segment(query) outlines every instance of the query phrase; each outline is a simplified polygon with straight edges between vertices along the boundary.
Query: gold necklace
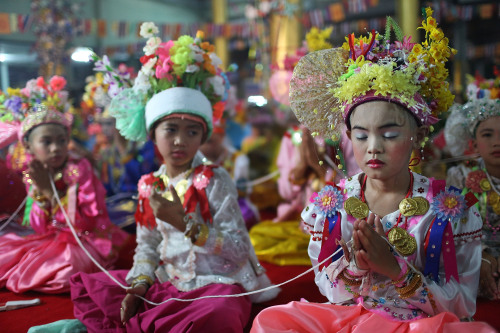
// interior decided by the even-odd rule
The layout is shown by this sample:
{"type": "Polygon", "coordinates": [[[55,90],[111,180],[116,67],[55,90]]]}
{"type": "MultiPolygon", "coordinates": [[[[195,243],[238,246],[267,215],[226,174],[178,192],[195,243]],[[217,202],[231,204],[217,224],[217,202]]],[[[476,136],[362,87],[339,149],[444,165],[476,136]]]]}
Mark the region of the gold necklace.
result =
{"type": "MultiPolygon", "coordinates": [[[[407,217],[417,215],[423,215],[429,210],[429,202],[423,197],[412,197],[413,181],[413,174],[410,172],[410,185],[406,197],[402,199],[399,205],[400,214],[397,221],[396,225],[389,230],[386,234],[390,243],[394,246],[399,253],[404,256],[408,256],[414,253],[417,248],[417,244],[415,238],[409,234],[405,228],[399,227],[400,220],[405,216],[405,226],[407,221],[407,217]]],[[[366,184],[367,176],[365,175],[361,189],[361,200],[355,197],[348,198],[344,203],[344,208],[346,213],[358,219],[367,219],[369,212],[369,208],[365,201],[364,190],[366,184]]]]}
{"type": "MultiPolygon", "coordinates": [[[[183,178],[177,182],[174,187],[177,194],[181,200],[182,204],[184,201],[184,196],[187,191],[188,187],[188,182],[187,178],[190,176],[194,169],[192,168],[173,178],[183,178]]],[[[167,174],[163,174],[158,177],[164,182],[165,187],[167,190],[161,195],[166,199],[172,201],[173,201],[173,195],[168,189],[169,182],[170,180],[167,174]]]]}

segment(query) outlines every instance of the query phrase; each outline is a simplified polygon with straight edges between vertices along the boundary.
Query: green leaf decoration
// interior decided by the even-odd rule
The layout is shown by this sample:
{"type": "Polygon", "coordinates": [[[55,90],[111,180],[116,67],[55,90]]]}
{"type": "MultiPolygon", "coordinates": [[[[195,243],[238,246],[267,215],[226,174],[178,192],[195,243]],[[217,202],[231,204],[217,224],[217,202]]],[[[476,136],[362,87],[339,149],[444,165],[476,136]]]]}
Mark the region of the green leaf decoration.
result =
{"type": "Polygon", "coordinates": [[[388,16],[387,15],[385,34],[385,40],[389,40],[390,42],[391,30],[393,30],[397,40],[401,42],[403,41],[403,37],[404,37],[402,32],[401,29],[397,23],[392,17],[388,16]]]}

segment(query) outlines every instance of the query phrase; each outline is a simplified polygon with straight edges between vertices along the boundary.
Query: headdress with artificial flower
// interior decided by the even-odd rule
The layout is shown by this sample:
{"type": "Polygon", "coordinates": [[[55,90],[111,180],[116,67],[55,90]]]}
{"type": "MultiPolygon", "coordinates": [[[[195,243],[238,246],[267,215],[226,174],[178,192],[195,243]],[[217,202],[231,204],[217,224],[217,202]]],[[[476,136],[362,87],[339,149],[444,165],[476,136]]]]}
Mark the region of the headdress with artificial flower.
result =
{"type": "Polygon", "coordinates": [[[464,105],[455,104],[451,107],[444,131],[447,146],[453,156],[461,156],[469,146],[471,141],[475,136],[475,132],[480,122],[484,121],[492,117],[500,116],[500,72],[495,66],[494,71],[496,77],[492,79],[485,79],[478,74],[474,77],[467,75],[468,84],[467,89],[467,96],[468,100],[464,105]]]}
{"type": "Polygon", "coordinates": [[[72,117],[67,111],[71,108],[68,99],[68,92],[64,90],[67,81],[64,77],[55,75],[47,83],[42,76],[35,79],[29,80],[24,88],[8,88],[7,93],[3,98],[3,102],[0,108],[0,142],[0,147],[4,147],[14,142],[18,139],[21,140],[28,131],[34,127],[44,123],[60,123],[69,129],[72,117]]]}
{"type": "Polygon", "coordinates": [[[87,84],[85,87],[85,92],[82,97],[81,107],[86,115],[91,115],[98,118],[103,117],[110,117],[107,108],[111,102],[111,99],[124,89],[133,85],[132,79],[136,77],[136,73],[132,67],[128,67],[124,64],[119,64],[117,71],[112,67],[107,56],[100,58],[94,53],[91,57],[95,63],[94,69],[97,73],[93,76],[86,77],[87,84]]]}
{"type": "MultiPolygon", "coordinates": [[[[157,35],[158,29],[152,22],[145,22],[141,27],[141,36],[148,39],[144,48],[145,55],[140,58],[142,66],[132,88],[124,88],[112,101],[109,113],[117,119],[117,127],[127,140],[142,141],[147,138],[147,133],[153,123],[146,124],[145,113],[147,103],[154,96],[168,89],[178,87],[189,88],[201,92],[211,104],[214,118],[221,117],[224,110],[224,103],[229,85],[228,79],[224,79],[223,72],[219,67],[222,62],[214,52],[214,46],[208,42],[203,40],[204,32],[198,31],[195,38],[185,35],[179,37],[176,41],[172,40],[163,43],[157,35]]],[[[211,118],[208,125],[209,136],[212,129],[211,118]]]]}
{"type": "Polygon", "coordinates": [[[295,69],[290,88],[291,105],[299,120],[311,130],[335,141],[339,136],[342,121],[349,127],[349,114],[359,104],[373,100],[385,100],[399,104],[411,112],[420,125],[430,125],[436,122],[438,114],[447,110],[455,97],[449,92],[447,80],[448,72],[444,65],[449,57],[457,51],[448,46],[448,40],[437,25],[430,8],[425,8],[421,29],[425,29],[425,40],[421,44],[411,43],[411,37],[404,37],[393,18],[388,17],[384,37],[373,30],[369,36],[356,38],[353,34],[349,35],[342,47],[314,52],[303,57],[295,69]],[[391,43],[390,37],[393,30],[397,41],[391,43]]]}

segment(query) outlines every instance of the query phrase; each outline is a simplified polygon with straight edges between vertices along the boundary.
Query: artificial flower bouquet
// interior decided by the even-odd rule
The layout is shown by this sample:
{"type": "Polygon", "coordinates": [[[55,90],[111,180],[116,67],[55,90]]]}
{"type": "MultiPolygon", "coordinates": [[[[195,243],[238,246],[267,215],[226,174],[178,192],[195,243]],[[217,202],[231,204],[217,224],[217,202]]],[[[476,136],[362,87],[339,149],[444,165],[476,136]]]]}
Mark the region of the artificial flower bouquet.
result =
{"type": "Polygon", "coordinates": [[[94,55],[96,61],[94,70],[104,72],[104,82],[110,85],[107,92],[111,91],[112,100],[108,112],[117,119],[116,126],[125,138],[135,141],[143,141],[147,139],[144,113],[147,102],[154,95],[167,89],[175,87],[184,87],[199,90],[207,97],[212,106],[214,120],[220,119],[223,113],[229,89],[229,81],[220,67],[222,63],[216,54],[214,46],[208,42],[203,40],[203,32],[198,31],[195,38],[185,35],[181,36],[176,40],[171,40],[164,42],[157,36],[159,32],[158,28],[153,22],[146,22],[141,25],[140,35],[148,40],[143,48],[144,54],[140,59],[142,65],[133,83],[111,67],[109,59],[105,56],[101,59],[94,55]]]}
{"type": "Polygon", "coordinates": [[[198,31],[195,38],[184,34],[175,41],[171,40],[163,43],[157,35],[159,30],[151,21],[142,24],[140,31],[141,36],[148,39],[143,50],[145,54],[140,59],[142,66],[133,88],[146,91],[149,97],[168,88],[180,86],[197,89],[204,93],[213,105],[215,111],[222,112],[224,108],[222,102],[227,97],[226,92],[229,88],[229,82],[224,76],[222,70],[218,67],[223,63],[215,53],[215,47],[207,41],[203,41],[204,35],[202,31],[198,31]]]}
{"type": "Polygon", "coordinates": [[[29,80],[24,88],[8,88],[6,94],[1,97],[0,114],[0,122],[21,122],[25,118],[27,114],[35,105],[43,103],[48,107],[58,111],[63,112],[68,109],[68,92],[64,90],[67,82],[64,77],[55,75],[47,83],[42,76],[29,80]]]}
{"type": "Polygon", "coordinates": [[[434,117],[447,110],[452,105],[454,97],[449,90],[449,84],[446,80],[448,73],[445,64],[450,56],[457,51],[449,47],[449,40],[437,26],[436,20],[432,16],[433,10],[427,7],[424,11],[424,19],[420,28],[425,30],[425,40],[420,44],[411,42],[411,36],[405,38],[395,22],[388,16],[385,37],[372,30],[371,36],[356,38],[353,33],[347,37],[342,47],[349,52],[349,58],[346,66],[348,70],[339,79],[337,86],[331,89],[332,93],[343,103],[343,107],[353,102],[356,97],[365,95],[368,91],[374,91],[375,95],[397,95],[407,106],[423,109],[429,109],[434,117]],[[426,105],[418,105],[418,100],[414,97],[417,92],[421,95],[426,105]],[[390,43],[391,28],[395,33],[397,41],[390,43]]]}

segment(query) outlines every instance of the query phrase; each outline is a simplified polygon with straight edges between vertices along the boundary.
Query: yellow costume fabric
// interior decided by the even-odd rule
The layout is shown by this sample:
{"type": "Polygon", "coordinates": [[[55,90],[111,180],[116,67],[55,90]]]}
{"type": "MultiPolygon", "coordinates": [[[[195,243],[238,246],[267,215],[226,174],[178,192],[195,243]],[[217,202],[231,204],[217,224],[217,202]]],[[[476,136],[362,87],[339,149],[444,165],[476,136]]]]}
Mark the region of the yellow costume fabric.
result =
{"type": "Polygon", "coordinates": [[[299,227],[299,221],[289,221],[276,223],[271,221],[263,221],[252,228],[249,233],[251,241],[254,247],[256,253],[259,260],[282,266],[289,265],[300,265],[311,266],[311,262],[307,252],[310,236],[302,232],[299,227]]]}

